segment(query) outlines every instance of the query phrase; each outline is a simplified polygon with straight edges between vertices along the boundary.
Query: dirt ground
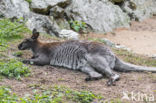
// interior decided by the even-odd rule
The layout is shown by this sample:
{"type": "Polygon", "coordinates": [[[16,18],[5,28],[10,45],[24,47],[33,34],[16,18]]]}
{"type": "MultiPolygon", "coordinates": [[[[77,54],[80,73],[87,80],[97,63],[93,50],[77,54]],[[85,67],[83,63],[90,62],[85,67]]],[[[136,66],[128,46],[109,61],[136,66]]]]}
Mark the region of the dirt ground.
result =
{"type": "MultiPolygon", "coordinates": [[[[1,82],[0,80],[0,85],[12,86],[13,92],[14,92],[21,96],[23,96],[27,94],[31,94],[33,89],[40,89],[43,87],[48,87],[56,85],[63,85],[71,88],[75,90],[88,90],[93,92],[97,94],[101,94],[107,100],[117,98],[121,99],[123,96],[123,92],[127,92],[129,96],[132,92],[135,94],[139,93],[143,94],[147,94],[149,96],[153,95],[156,101],[156,74],[152,73],[133,73],[135,72],[127,73],[119,73],[121,77],[121,78],[117,83],[116,81],[116,86],[114,86],[108,87],[106,84],[107,78],[104,78],[100,80],[94,81],[85,82],[86,75],[80,72],[68,70],[66,69],[62,69],[50,66],[29,66],[32,70],[32,76],[23,78],[21,81],[16,80],[12,79],[8,79],[4,78],[1,82]]],[[[104,35],[101,37],[105,37],[111,40],[116,43],[124,45],[130,48],[137,53],[147,55],[156,54],[156,23],[156,18],[152,18],[144,21],[140,23],[136,22],[133,22],[131,28],[129,29],[119,29],[115,31],[115,35],[113,34],[109,34],[105,36],[104,35]]],[[[145,103],[143,102],[137,102],[137,100],[132,101],[132,100],[127,101],[129,102],[122,102],[125,103],[145,103]]],[[[26,54],[24,58],[29,58],[31,53],[26,51],[25,54],[26,54]]],[[[99,37],[101,36],[100,34],[99,37]]]]}

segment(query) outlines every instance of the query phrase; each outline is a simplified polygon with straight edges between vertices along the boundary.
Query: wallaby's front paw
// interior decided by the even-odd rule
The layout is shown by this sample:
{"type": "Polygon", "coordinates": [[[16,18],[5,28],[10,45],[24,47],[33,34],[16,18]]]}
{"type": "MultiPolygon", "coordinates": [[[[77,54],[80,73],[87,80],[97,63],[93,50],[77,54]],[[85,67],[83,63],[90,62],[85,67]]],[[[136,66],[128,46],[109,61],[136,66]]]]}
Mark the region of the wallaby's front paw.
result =
{"type": "Polygon", "coordinates": [[[87,77],[86,79],[85,77],[85,81],[91,81],[92,80],[91,77],[87,77]]]}
{"type": "Polygon", "coordinates": [[[23,60],[22,62],[25,64],[30,64],[30,60],[23,60]]]}

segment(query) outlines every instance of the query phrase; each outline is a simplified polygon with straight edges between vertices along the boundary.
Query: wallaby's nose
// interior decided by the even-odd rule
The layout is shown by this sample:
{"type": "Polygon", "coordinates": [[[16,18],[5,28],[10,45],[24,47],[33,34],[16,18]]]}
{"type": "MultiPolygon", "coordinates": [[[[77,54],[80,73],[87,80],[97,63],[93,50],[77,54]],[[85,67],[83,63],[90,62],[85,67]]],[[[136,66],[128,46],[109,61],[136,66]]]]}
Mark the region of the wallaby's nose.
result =
{"type": "Polygon", "coordinates": [[[19,51],[21,48],[21,44],[19,44],[18,47],[19,51]]]}

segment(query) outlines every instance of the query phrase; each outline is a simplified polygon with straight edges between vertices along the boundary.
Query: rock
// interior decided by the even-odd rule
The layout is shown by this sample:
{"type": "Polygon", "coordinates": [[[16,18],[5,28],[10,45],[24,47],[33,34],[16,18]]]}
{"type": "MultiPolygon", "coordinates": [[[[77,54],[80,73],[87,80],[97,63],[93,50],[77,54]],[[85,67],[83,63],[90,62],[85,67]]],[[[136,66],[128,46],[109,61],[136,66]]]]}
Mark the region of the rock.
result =
{"type": "Polygon", "coordinates": [[[48,14],[50,9],[55,6],[57,6],[55,5],[59,6],[63,8],[70,4],[71,0],[32,0],[31,5],[30,6],[33,11],[37,13],[44,14],[48,14]]]}
{"type": "Polygon", "coordinates": [[[79,39],[79,34],[71,30],[68,30],[64,29],[62,30],[61,30],[59,34],[60,34],[60,37],[65,38],[77,40],[79,39]]]}
{"type": "Polygon", "coordinates": [[[127,0],[129,1],[125,1],[123,5],[121,7],[123,10],[124,11],[129,15],[132,20],[136,20],[140,21],[144,19],[149,17],[155,13],[156,13],[156,9],[155,4],[156,6],[156,1],[154,0],[127,0]]]}
{"type": "Polygon", "coordinates": [[[153,56],[148,56],[154,59],[156,59],[156,54],[151,55],[153,56]]]}
{"type": "Polygon", "coordinates": [[[63,18],[64,14],[64,9],[58,6],[54,6],[56,7],[51,8],[49,12],[51,13],[49,15],[54,17],[55,18],[63,18]]]}
{"type": "Polygon", "coordinates": [[[119,6],[117,6],[113,5],[110,1],[106,0],[91,0],[93,1],[87,0],[73,0],[71,4],[67,7],[66,12],[68,17],[75,20],[79,21],[83,21],[84,22],[88,25],[96,32],[108,32],[112,31],[112,29],[120,27],[129,27],[129,24],[130,20],[128,16],[123,12],[119,6]]]}
{"type": "Polygon", "coordinates": [[[115,45],[114,47],[118,49],[123,49],[124,50],[131,51],[131,49],[126,47],[127,46],[121,45],[115,45]]]}
{"type": "Polygon", "coordinates": [[[57,36],[58,38],[59,34],[59,28],[56,23],[56,22],[52,20],[46,16],[33,13],[31,13],[27,22],[26,21],[26,26],[31,30],[33,30],[35,28],[40,32],[46,33],[57,36]]]}
{"type": "Polygon", "coordinates": [[[11,18],[15,17],[16,18],[21,18],[19,17],[27,18],[25,17],[29,16],[30,10],[29,11],[29,6],[28,2],[27,2],[24,0],[0,0],[0,14],[4,16],[4,17],[11,18]]]}
{"type": "Polygon", "coordinates": [[[101,38],[103,39],[100,39],[100,41],[104,42],[107,46],[112,47],[116,46],[114,45],[116,44],[111,41],[105,38],[101,38]]]}
{"type": "Polygon", "coordinates": [[[41,32],[45,33],[49,33],[49,34],[58,36],[60,34],[58,33],[60,30],[58,26],[54,20],[49,18],[48,16],[36,14],[30,11],[29,7],[29,3],[24,0],[1,0],[0,3],[0,17],[2,17],[11,18],[12,20],[23,17],[27,22],[26,21],[26,25],[31,31],[34,27],[35,28],[41,32]]]}
{"type": "Polygon", "coordinates": [[[119,49],[123,49],[129,51],[131,51],[131,49],[126,47],[127,46],[121,45],[116,44],[109,40],[105,38],[103,38],[99,40],[104,43],[106,45],[110,47],[111,47],[119,49]]]}

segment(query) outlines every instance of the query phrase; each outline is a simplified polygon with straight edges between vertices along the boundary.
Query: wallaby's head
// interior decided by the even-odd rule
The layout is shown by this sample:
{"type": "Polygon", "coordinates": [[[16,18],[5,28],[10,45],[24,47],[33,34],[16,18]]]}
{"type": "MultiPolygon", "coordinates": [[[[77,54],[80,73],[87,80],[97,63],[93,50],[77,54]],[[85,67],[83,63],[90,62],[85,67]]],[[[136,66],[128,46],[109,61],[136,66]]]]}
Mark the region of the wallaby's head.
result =
{"type": "Polygon", "coordinates": [[[20,50],[24,50],[31,49],[37,41],[37,40],[39,36],[39,31],[38,33],[36,29],[33,29],[31,38],[27,38],[22,41],[18,46],[19,51],[20,50]]]}

